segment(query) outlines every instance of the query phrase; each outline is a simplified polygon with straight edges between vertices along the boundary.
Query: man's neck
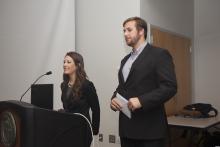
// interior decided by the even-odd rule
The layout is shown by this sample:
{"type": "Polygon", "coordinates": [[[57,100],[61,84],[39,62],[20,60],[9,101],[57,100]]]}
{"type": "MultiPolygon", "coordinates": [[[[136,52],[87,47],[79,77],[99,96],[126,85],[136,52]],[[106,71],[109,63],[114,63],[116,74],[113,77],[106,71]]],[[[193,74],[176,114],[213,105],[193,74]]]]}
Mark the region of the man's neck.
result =
{"type": "Polygon", "coordinates": [[[137,42],[138,43],[134,45],[132,50],[135,51],[139,48],[140,48],[140,46],[144,44],[146,41],[147,40],[140,40],[137,42]]]}

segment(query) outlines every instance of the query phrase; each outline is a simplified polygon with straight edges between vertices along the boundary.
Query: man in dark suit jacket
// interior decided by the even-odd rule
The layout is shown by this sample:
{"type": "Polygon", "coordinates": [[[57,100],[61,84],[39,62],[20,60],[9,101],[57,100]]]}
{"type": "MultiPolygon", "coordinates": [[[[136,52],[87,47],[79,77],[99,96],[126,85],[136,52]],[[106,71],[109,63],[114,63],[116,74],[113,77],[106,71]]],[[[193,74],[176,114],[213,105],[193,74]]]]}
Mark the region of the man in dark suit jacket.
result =
{"type": "Polygon", "coordinates": [[[132,52],[122,59],[118,75],[119,84],[111,99],[111,108],[115,111],[120,111],[119,122],[119,133],[121,141],[121,147],[165,147],[165,138],[167,134],[167,121],[164,107],[164,103],[174,96],[177,90],[177,85],[173,62],[171,56],[167,50],[155,47],[146,43],[147,29],[147,25],[145,21],[138,17],[127,18],[123,24],[125,40],[128,46],[132,47],[132,52]],[[117,100],[116,95],[118,93],[128,100],[127,106],[131,111],[131,118],[129,118],[121,112],[121,103],[117,100]]]}

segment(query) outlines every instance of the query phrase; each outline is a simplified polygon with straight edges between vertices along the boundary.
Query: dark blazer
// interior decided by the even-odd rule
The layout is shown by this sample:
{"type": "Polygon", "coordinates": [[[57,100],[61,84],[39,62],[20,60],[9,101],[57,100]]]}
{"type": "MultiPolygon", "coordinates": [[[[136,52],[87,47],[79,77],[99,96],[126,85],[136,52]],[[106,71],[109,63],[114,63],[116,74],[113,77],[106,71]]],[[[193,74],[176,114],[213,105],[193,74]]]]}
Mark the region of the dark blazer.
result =
{"type": "Polygon", "coordinates": [[[94,86],[92,82],[88,80],[85,80],[80,90],[81,90],[81,97],[75,97],[73,93],[72,88],[69,87],[67,83],[63,82],[61,85],[62,94],[61,97],[61,101],[62,99],[64,110],[67,112],[84,114],[82,115],[86,116],[92,123],[92,127],[94,135],[97,135],[99,131],[100,119],[100,108],[98,98],[95,87],[94,86]],[[90,107],[92,111],[92,121],[91,121],[89,113],[90,107]]]}
{"type": "Polygon", "coordinates": [[[148,44],[143,50],[132,65],[130,72],[126,81],[124,81],[122,70],[124,65],[130,56],[130,53],[122,59],[121,64],[118,75],[119,85],[114,93],[112,98],[114,98],[117,92],[123,96],[128,99],[134,97],[138,97],[142,106],[142,108],[135,110],[132,114],[132,118],[130,119],[120,112],[119,119],[119,133],[120,137],[125,137],[133,139],[157,139],[164,138],[166,134],[167,124],[166,116],[164,107],[164,103],[176,94],[177,89],[177,85],[173,62],[171,56],[167,50],[155,47],[148,44]]]}

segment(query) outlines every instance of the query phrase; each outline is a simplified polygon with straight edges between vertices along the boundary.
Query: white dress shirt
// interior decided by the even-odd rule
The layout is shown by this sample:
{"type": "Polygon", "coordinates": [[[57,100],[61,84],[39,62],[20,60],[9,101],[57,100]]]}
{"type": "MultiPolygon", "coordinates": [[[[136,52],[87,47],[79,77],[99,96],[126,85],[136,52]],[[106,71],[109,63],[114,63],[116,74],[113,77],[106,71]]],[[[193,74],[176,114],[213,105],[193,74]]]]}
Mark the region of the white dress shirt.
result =
{"type": "Polygon", "coordinates": [[[124,65],[122,71],[124,79],[124,81],[126,81],[130,72],[131,67],[133,63],[137,58],[143,50],[147,44],[147,42],[144,42],[144,43],[140,45],[137,49],[133,49],[131,53],[129,54],[131,54],[129,58],[124,65]]]}

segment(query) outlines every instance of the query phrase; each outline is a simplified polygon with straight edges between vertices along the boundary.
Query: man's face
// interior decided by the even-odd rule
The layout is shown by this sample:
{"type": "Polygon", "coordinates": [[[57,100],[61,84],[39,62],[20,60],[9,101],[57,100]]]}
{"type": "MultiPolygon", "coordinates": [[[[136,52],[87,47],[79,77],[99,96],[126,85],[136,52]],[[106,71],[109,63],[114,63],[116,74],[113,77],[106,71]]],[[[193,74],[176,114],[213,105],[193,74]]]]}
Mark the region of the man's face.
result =
{"type": "Polygon", "coordinates": [[[137,30],[136,26],[136,22],[134,21],[131,21],[127,22],[124,26],[124,34],[125,40],[128,46],[135,47],[135,46],[138,42],[141,36],[140,31],[137,30]]]}

